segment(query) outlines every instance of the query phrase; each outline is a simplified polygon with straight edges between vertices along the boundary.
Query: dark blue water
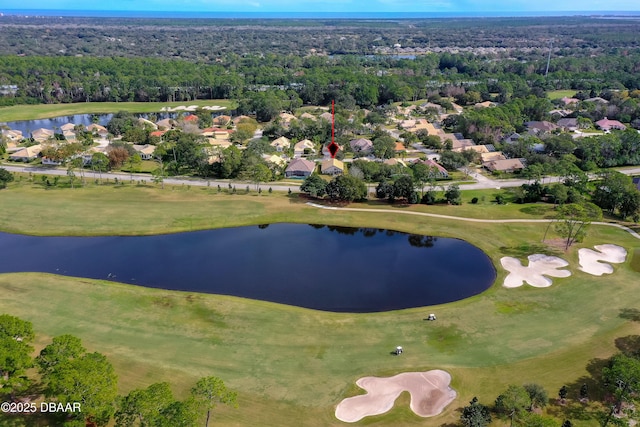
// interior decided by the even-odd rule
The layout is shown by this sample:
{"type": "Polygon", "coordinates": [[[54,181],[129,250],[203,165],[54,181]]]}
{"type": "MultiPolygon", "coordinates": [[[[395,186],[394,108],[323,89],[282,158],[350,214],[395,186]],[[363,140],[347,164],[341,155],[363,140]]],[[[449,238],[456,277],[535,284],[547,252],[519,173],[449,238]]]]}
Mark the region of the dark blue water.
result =
{"type": "Polygon", "coordinates": [[[462,240],[412,235],[384,230],[327,227],[296,224],[276,224],[267,226],[231,228],[165,235],[132,237],[38,237],[0,233],[0,272],[45,272],[71,276],[103,279],[158,288],[236,296],[334,312],[375,312],[432,305],[463,299],[484,291],[494,282],[496,274],[490,259],[478,248],[462,240]]]}

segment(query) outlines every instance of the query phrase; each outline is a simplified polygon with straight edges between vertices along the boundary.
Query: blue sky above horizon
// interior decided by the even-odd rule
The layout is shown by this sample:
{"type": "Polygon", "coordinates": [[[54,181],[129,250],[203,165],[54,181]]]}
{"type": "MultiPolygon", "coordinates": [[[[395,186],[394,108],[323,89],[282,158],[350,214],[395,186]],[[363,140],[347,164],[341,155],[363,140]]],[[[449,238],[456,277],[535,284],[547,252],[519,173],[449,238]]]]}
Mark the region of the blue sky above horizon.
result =
{"type": "Polygon", "coordinates": [[[513,12],[517,13],[536,12],[558,12],[567,11],[576,12],[617,11],[640,12],[640,0],[618,0],[614,2],[604,2],[600,0],[567,0],[560,2],[556,0],[373,0],[141,0],[111,0],[107,2],[89,2],[85,0],[6,0],[0,0],[0,11],[12,9],[58,10],[135,11],[215,12],[260,12],[264,13],[283,12],[319,12],[360,13],[395,12],[450,13],[513,12]]]}

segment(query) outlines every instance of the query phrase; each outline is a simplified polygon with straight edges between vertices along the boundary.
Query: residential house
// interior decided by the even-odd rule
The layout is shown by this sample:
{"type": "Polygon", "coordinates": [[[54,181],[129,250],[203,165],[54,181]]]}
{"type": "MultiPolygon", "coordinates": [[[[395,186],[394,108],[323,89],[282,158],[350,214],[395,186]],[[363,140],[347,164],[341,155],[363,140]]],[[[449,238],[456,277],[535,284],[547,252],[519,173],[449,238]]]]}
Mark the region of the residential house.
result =
{"type": "Polygon", "coordinates": [[[210,127],[202,130],[202,135],[206,137],[212,137],[216,139],[227,140],[229,139],[231,135],[235,132],[233,129],[229,129],[216,127],[210,127]]]}
{"type": "Polygon", "coordinates": [[[397,142],[399,141],[395,142],[395,146],[394,150],[396,154],[403,153],[403,152],[406,153],[406,149],[405,145],[401,142],[397,142]]]}
{"type": "Polygon", "coordinates": [[[512,144],[520,140],[521,136],[520,134],[516,133],[512,133],[512,134],[508,136],[503,139],[503,142],[507,144],[512,144]]]}
{"type": "Polygon", "coordinates": [[[75,132],[71,131],[63,131],[63,135],[66,140],[71,143],[73,143],[77,141],[77,136],[75,132]]]}
{"type": "Polygon", "coordinates": [[[320,118],[325,120],[330,123],[332,122],[332,114],[328,112],[324,112],[326,113],[323,113],[319,116],[320,118]]]}
{"type": "Polygon", "coordinates": [[[600,97],[592,97],[594,98],[589,98],[584,100],[584,102],[587,102],[601,104],[607,104],[610,102],[600,97]]]}
{"type": "Polygon", "coordinates": [[[44,142],[54,137],[54,131],[49,129],[41,128],[40,128],[31,132],[31,136],[35,141],[40,142],[44,142]]]}
{"type": "Polygon", "coordinates": [[[147,119],[140,117],[142,118],[138,118],[138,121],[143,127],[148,128],[155,130],[159,129],[158,128],[158,125],[155,123],[147,119]]]}
{"type": "Polygon", "coordinates": [[[150,134],[151,137],[159,137],[161,138],[166,132],[167,131],[159,130],[155,130],[157,131],[152,131],[150,134]]]}
{"type": "Polygon", "coordinates": [[[9,159],[13,161],[18,161],[27,162],[35,160],[38,157],[42,150],[42,146],[38,144],[28,147],[23,148],[9,155],[9,159]]]}
{"type": "Polygon", "coordinates": [[[190,124],[198,126],[197,125],[197,124],[199,120],[198,116],[191,114],[184,116],[182,120],[183,120],[184,124],[190,124]]]}
{"type": "Polygon", "coordinates": [[[580,102],[579,99],[570,97],[564,97],[560,100],[565,106],[567,105],[576,104],[580,102]]]}
{"type": "Polygon", "coordinates": [[[220,115],[213,118],[213,124],[220,127],[224,126],[228,126],[231,122],[231,117],[228,115],[220,115]]]}
{"type": "Polygon", "coordinates": [[[498,151],[494,152],[492,152],[480,153],[481,159],[483,163],[496,160],[502,160],[506,159],[502,152],[498,151]]]}
{"type": "Polygon", "coordinates": [[[540,135],[550,133],[559,128],[556,124],[546,121],[531,121],[524,123],[527,127],[529,134],[536,135],[540,135]]]}
{"type": "Polygon", "coordinates": [[[20,141],[24,139],[22,131],[18,130],[8,129],[4,129],[0,130],[1,135],[11,141],[16,142],[20,141]]]}
{"type": "Polygon", "coordinates": [[[167,119],[163,119],[156,122],[157,125],[159,130],[170,130],[174,128],[176,124],[175,120],[168,118],[167,119]]]}
{"type": "Polygon", "coordinates": [[[459,139],[454,137],[453,139],[449,138],[445,139],[444,143],[447,139],[451,141],[452,145],[451,150],[455,152],[460,152],[465,150],[473,146],[475,146],[475,142],[471,139],[459,139]]]}
{"type": "Polygon", "coordinates": [[[316,153],[315,146],[313,142],[307,139],[304,139],[294,145],[294,157],[301,157],[306,154],[316,153]]]}
{"type": "Polygon", "coordinates": [[[373,149],[373,144],[371,140],[363,138],[358,138],[350,141],[349,143],[351,148],[354,153],[361,154],[370,154],[373,149]]]}
{"type": "Polygon", "coordinates": [[[330,158],[332,159],[327,159],[322,161],[321,166],[321,173],[325,175],[329,175],[334,176],[339,175],[344,173],[344,163],[341,161],[334,158],[330,158]]]}
{"type": "Polygon", "coordinates": [[[420,105],[421,108],[427,110],[434,110],[437,114],[441,114],[445,111],[441,105],[429,102],[427,102],[420,105]]]}
{"type": "Polygon", "coordinates": [[[60,125],[60,129],[63,133],[69,131],[74,131],[76,125],[72,123],[67,123],[61,126],[60,125]]]}
{"type": "Polygon", "coordinates": [[[288,127],[292,121],[297,120],[299,120],[292,114],[284,112],[283,112],[279,114],[280,121],[283,126],[288,127]]]}
{"type": "Polygon", "coordinates": [[[483,166],[492,172],[515,172],[524,169],[524,166],[520,159],[502,159],[500,160],[494,160],[483,163],[483,166]]]}
{"type": "Polygon", "coordinates": [[[431,159],[424,160],[417,160],[416,163],[420,163],[424,164],[430,168],[433,173],[435,178],[440,178],[440,179],[449,177],[448,171],[441,165],[431,159]]]}
{"type": "Polygon", "coordinates": [[[87,131],[94,133],[92,134],[97,134],[101,137],[105,138],[108,134],[109,133],[106,127],[102,126],[98,124],[92,124],[86,127],[87,131]]]}
{"type": "Polygon", "coordinates": [[[142,145],[140,145],[134,144],[133,147],[135,151],[139,154],[142,160],[152,160],[156,147],[156,146],[148,144],[142,145]]]}
{"type": "Polygon", "coordinates": [[[278,138],[270,143],[271,146],[277,148],[275,149],[279,152],[285,151],[284,150],[290,148],[291,144],[289,139],[283,136],[279,138],[278,138]]]}
{"type": "Polygon", "coordinates": [[[286,159],[280,156],[265,153],[265,154],[262,155],[262,158],[269,164],[278,166],[282,166],[286,164],[286,159]]]}
{"type": "Polygon", "coordinates": [[[620,122],[616,120],[610,120],[605,117],[605,118],[594,123],[600,129],[604,131],[609,131],[613,129],[620,130],[626,130],[626,126],[620,122]]]}
{"type": "MultiPolygon", "coordinates": [[[[242,121],[245,120],[252,120],[251,117],[245,115],[242,115],[235,117],[232,121],[234,125],[236,125],[242,121]]],[[[219,115],[218,117],[220,117],[219,115]]]]}
{"type": "Polygon", "coordinates": [[[305,112],[300,116],[300,119],[308,119],[314,121],[315,121],[318,119],[313,115],[309,113],[305,112]]]}
{"type": "Polygon", "coordinates": [[[469,146],[464,149],[463,151],[469,150],[474,151],[481,154],[484,153],[489,153],[490,150],[489,149],[486,145],[472,145],[474,146],[469,146]]]}
{"type": "Polygon", "coordinates": [[[489,101],[486,101],[482,102],[474,104],[474,107],[477,108],[486,108],[495,107],[497,104],[494,102],[489,101]]]}
{"type": "Polygon", "coordinates": [[[314,172],[316,165],[313,161],[310,161],[302,158],[298,158],[291,161],[287,167],[285,171],[285,177],[289,178],[293,177],[302,178],[306,178],[314,172]]]}
{"type": "Polygon", "coordinates": [[[557,125],[565,131],[570,131],[570,132],[574,131],[578,129],[578,119],[576,118],[563,118],[559,120],[558,119],[557,125]]]}

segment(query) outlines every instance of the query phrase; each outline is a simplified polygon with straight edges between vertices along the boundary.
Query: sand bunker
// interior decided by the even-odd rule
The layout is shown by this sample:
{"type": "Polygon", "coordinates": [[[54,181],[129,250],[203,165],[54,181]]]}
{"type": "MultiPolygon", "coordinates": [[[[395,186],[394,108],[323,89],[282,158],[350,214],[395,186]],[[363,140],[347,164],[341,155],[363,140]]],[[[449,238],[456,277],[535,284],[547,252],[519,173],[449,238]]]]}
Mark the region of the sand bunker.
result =
{"type": "Polygon", "coordinates": [[[521,287],[525,282],[534,287],[548,287],[552,285],[552,280],[544,276],[548,276],[561,278],[570,276],[571,272],[567,270],[560,270],[560,268],[567,266],[568,262],[560,258],[541,254],[533,254],[528,257],[529,265],[525,268],[518,259],[510,257],[505,257],[501,258],[501,264],[510,274],[505,278],[503,286],[509,288],[521,287]]]}
{"type": "Polygon", "coordinates": [[[610,263],[623,263],[625,260],[628,252],[623,248],[619,246],[611,244],[595,245],[596,252],[590,249],[583,248],[579,250],[579,258],[580,270],[592,275],[599,276],[613,273],[613,266],[599,261],[604,261],[610,263]]]}
{"type": "Polygon", "coordinates": [[[367,394],[347,398],[338,404],[334,415],[340,420],[346,422],[356,422],[367,416],[377,415],[387,412],[392,408],[397,397],[404,391],[408,391],[411,397],[410,406],[413,412],[422,417],[434,416],[442,412],[445,407],[455,399],[456,393],[449,385],[452,379],[448,372],[440,370],[433,370],[425,372],[416,372],[402,373],[395,376],[386,378],[372,377],[362,377],[355,384],[367,391],[367,394]]]}
{"type": "MultiPolygon", "coordinates": [[[[194,105],[186,106],[182,105],[173,108],[167,106],[161,108],[161,111],[171,112],[184,111],[193,112],[198,109],[198,105],[194,105]]],[[[227,109],[223,107],[215,105],[213,106],[203,106],[202,109],[205,110],[215,111],[227,109]]]]}

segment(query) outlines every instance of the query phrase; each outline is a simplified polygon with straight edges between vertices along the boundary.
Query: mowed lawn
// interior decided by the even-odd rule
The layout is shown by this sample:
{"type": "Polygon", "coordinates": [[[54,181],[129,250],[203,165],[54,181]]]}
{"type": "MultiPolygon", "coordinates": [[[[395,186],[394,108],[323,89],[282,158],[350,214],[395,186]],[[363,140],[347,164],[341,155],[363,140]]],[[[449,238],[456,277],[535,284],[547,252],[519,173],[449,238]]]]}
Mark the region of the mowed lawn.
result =
{"type": "MultiPolygon", "coordinates": [[[[105,353],[117,368],[122,392],[159,381],[170,381],[177,393],[185,392],[199,376],[217,375],[239,393],[240,408],[216,408],[214,423],[233,426],[317,426],[344,425],[332,415],[336,404],[343,398],[360,393],[354,383],[358,377],[438,368],[450,371],[458,397],[441,416],[424,420],[407,410],[408,398],[404,395],[390,413],[366,419],[357,425],[440,425],[458,421],[458,409],[475,396],[488,404],[511,383],[539,382],[553,398],[562,384],[581,384],[588,364],[616,352],[616,338],[640,334],[640,324],[629,320],[623,313],[640,305],[640,274],[630,269],[631,255],[640,248],[640,241],[619,229],[593,226],[582,247],[615,242],[630,251],[625,264],[615,266],[615,274],[599,278],[578,271],[577,248],[558,254],[569,261],[573,277],[554,280],[554,286],[544,289],[525,287],[508,290],[499,285],[505,274],[498,261],[507,254],[522,259],[535,251],[556,252],[540,243],[546,224],[478,224],[392,213],[367,213],[318,210],[284,194],[231,196],[208,189],[160,189],[134,186],[47,190],[21,183],[0,192],[0,229],[35,234],[144,234],[273,222],[305,222],[385,228],[439,236],[464,238],[488,252],[498,269],[498,284],[479,296],[442,306],[369,314],[336,314],[232,297],[155,290],[100,281],[39,274],[0,274],[0,311],[33,321],[41,348],[54,336],[65,333],[78,335],[89,349],[105,353]],[[406,351],[400,358],[388,354],[397,345],[403,345],[406,351]],[[436,323],[423,320],[430,311],[439,315],[436,323]]],[[[304,274],[291,274],[293,287],[304,274]]],[[[575,425],[597,425],[593,422],[573,420],[575,425]]],[[[425,283],[438,283],[438,278],[425,276],[425,283]]]]}
{"type": "Polygon", "coordinates": [[[228,100],[216,100],[202,100],[171,102],[93,102],[61,104],[51,104],[21,105],[6,107],[0,107],[0,122],[41,119],[79,114],[105,114],[123,111],[134,113],[147,113],[160,112],[163,107],[172,107],[196,105],[200,107],[207,106],[215,106],[215,105],[229,109],[235,108],[235,102],[228,100]]]}
{"type": "Polygon", "coordinates": [[[564,97],[570,97],[568,98],[575,96],[576,92],[576,90],[552,90],[554,91],[549,91],[548,90],[547,95],[551,100],[560,99],[564,97]]]}

